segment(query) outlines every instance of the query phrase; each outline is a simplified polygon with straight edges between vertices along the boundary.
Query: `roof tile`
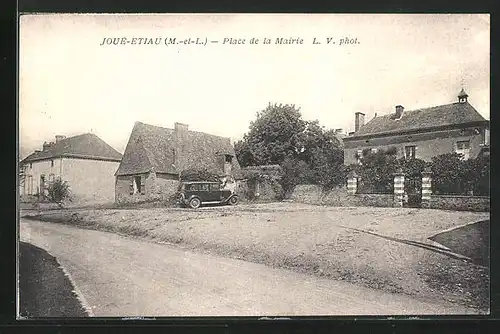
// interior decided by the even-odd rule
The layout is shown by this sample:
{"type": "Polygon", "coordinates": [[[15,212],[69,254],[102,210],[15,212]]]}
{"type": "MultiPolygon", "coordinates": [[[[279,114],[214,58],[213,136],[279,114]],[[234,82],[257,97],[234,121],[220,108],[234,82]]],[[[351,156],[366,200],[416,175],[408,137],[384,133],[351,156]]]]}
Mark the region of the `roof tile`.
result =
{"type": "Polygon", "coordinates": [[[106,159],[116,161],[121,161],[122,155],[112,147],[105,142],[95,134],[87,133],[63,139],[49,146],[46,150],[40,151],[36,151],[21,161],[22,163],[59,157],[64,156],[74,156],[99,159],[106,159]]]}
{"type": "Polygon", "coordinates": [[[374,118],[360,128],[359,130],[349,137],[343,138],[346,140],[360,136],[395,133],[410,131],[420,129],[432,128],[444,126],[465,124],[475,122],[487,121],[467,102],[463,103],[455,103],[427,108],[404,111],[403,115],[401,119],[395,119],[395,114],[382,115],[374,118]]]}
{"type": "MultiPolygon", "coordinates": [[[[187,131],[187,136],[177,138],[175,130],[147,124],[136,122],[128,143],[121,163],[115,175],[128,175],[146,172],[154,168],[155,172],[162,173],[178,174],[183,170],[205,168],[212,173],[221,173],[225,154],[236,156],[229,138],[222,137],[195,131],[187,131]],[[184,152],[175,160],[174,153],[175,149],[180,149],[184,152]]],[[[236,160],[233,164],[233,173],[237,178],[241,172],[239,164],[236,160]]]]}

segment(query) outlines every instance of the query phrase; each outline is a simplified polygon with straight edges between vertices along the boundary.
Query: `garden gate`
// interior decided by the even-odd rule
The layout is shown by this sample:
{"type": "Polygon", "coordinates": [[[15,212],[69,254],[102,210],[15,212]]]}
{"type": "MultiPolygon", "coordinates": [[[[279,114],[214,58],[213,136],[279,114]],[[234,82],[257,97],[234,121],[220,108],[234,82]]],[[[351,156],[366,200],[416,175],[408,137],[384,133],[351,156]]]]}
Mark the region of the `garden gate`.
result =
{"type": "Polygon", "coordinates": [[[408,207],[420,208],[422,203],[422,176],[419,174],[415,174],[413,175],[409,175],[405,177],[405,185],[404,187],[407,200],[405,200],[403,206],[408,207]]]}

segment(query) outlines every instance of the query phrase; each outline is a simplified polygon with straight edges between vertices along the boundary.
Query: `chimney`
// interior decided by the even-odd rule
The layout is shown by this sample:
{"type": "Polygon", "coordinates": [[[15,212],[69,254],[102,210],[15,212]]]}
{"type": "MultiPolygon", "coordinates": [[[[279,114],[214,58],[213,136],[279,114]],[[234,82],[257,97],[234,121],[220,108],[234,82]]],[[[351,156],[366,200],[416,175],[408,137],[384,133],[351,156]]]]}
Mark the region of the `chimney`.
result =
{"type": "Polygon", "coordinates": [[[174,125],[174,129],[175,137],[177,141],[175,156],[176,156],[176,161],[182,156],[182,152],[184,149],[188,139],[188,125],[183,123],[175,122],[174,125]]]}
{"type": "Polygon", "coordinates": [[[176,134],[179,135],[183,135],[183,136],[187,135],[188,131],[188,125],[183,123],[175,122],[174,125],[175,125],[174,129],[176,134]]]}
{"type": "Polygon", "coordinates": [[[396,119],[400,119],[402,116],[404,111],[404,107],[402,105],[398,105],[395,107],[396,111],[396,119]]]}
{"type": "Polygon", "coordinates": [[[57,143],[62,140],[66,138],[66,136],[60,135],[56,135],[55,137],[56,143],[57,143]]]}
{"type": "Polygon", "coordinates": [[[364,122],[365,114],[360,112],[356,112],[355,115],[355,131],[353,132],[357,132],[364,124],[364,122]]]}
{"type": "Polygon", "coordinates": [[[46,151],[50,148],[51,144],[46,142],[46,140],[43,145],[43,151],[46,151]]]}

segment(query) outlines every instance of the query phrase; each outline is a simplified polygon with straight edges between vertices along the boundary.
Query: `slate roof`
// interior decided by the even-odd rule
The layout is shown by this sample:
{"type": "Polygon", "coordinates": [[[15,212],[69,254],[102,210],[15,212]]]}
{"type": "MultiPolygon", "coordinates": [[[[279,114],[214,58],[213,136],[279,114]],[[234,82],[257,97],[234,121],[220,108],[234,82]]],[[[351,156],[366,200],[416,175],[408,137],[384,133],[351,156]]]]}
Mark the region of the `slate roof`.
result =
{"type": "Polygon", "coordinates": [[[116,175],[128,175],[144,173],[149,171],[153,168],[155,172],[160,173],[179,174],[182,170],[205,168],[213,173],[222,174],[225,153],[234,157],[232,166],[233,176],[237,177],[241,176],[241,170],[235,156],[235,152],[229,138],[222,137],[195,131],[187,131],[185,138],[177,136],[174,129],[167,128],[136,122],[133,129],[116,175]],[[174,151],[178,152],[176,158],[174,151]]]}
{"type": "Polygon", "coordinates": [[[384,115],[376,117],[371,120],[364,125],[356,132],[351,136],[343,138],[343,141],[358,137],[397,133],[402,133],[415,130],[429,129],[447,126],[458,125],[462,125],[479,122],[487,122],[487,120],[483,117],[468,102],[460,103],[455,103],[432,107],[413,110],[405,110],[401,119],[395,121],[395,114],[384,115]]]}
{"type": "Polygon", "coordinates": [[[122,155],[96,135],[91,133],[87,133],[63,139],[50,145],[46,150],[35,151],[20,162],[23,163],[62,157],[78,157],[90,159],[116,161],[121,161],[122,155]]]}

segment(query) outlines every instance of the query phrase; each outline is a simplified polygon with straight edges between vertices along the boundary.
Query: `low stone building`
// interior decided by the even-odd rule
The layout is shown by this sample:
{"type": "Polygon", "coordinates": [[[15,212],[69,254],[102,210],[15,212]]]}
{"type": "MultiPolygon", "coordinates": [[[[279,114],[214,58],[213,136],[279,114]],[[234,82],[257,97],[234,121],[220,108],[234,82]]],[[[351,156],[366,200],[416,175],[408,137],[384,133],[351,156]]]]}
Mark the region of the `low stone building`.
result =
{"type": "Polygon", "coordinates": [[[88,133],[67,138],[59,135],[55,137],[55,142],[44,143],[42,150],[37,150],[20,162],[20,194],[22,199],[28,197],[46,193],[49,185],[58,178],[69,183],[74,203],[85,202],[114,202],[114,176],[123,155],[94,134],[88,133]]]}
{"type": "Polygon", "coordinates": [[[277,165],[260,165],[256,166],[249,166],[242,168],[243,179],[238,186],[238,192],[247,199],[254,200],[272,200],[279,199],[283,194],[283,190],[278,181],[282,172],[281,166],[277,165]]]}
{"type": "Polygon", "coordinates": [[[131,134],[120,165],[116,172],[115,193],[116,203],[133,203],[168,200],[176,191],[179,183],[179,179],[181,171],[202,169],[226,179],[231,178],[237,179],[241,177],[241,170],[233,147],[229,138],[189,130],[187,124],[175,123],[174,129],[167,128],[136,122],[131,134]]]}

